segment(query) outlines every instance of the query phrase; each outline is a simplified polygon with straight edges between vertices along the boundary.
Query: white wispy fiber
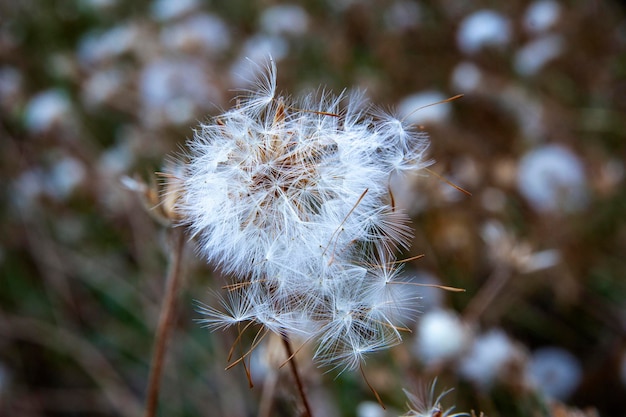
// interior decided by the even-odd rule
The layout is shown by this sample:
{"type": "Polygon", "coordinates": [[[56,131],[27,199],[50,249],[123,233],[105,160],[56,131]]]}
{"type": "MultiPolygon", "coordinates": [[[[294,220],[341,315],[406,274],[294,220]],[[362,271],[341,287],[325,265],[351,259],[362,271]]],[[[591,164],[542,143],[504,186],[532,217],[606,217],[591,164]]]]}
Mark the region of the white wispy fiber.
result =
{"type": "Polygon", "coordinates": [[[390,176],[427,166],[424,156],[428,143],[425,135],[392,115],[376,110],[365,102],[362,92],[334,96],[322,90],[296,101],[276,95],[276,66],[271,62],[253,90],[237,100],[236,106],[198,129],[190,142],[179,210],[199,244],[201,253],[224,272],[233,276],[234,282],[226,287],[221,309],[204,306],[203,322],[208,328],[219,329],[253,321],[278,334],[296,334],[316,344],[315,358],[318,363],[342,370],[358,367],[365,354],[400,343],[405,320],[415,312],[416,296],[408,285],[400,285],[394,252],[409,245],[412,233],[408,217],[396,208],[389,187],[390,176]]]}
{"type": "Polygon", "coordinates": [[[403,390],[409,401],[409,412],[400,417],[452,417],[471,416],[467,413],[457,413],[451,414],[455,407],[444,409],[441,404],[443,398],[453,390],[451,389],[445,390],[435,397],[437,380],[435,379],[430,385],[428,389],[422,385],[415,395],[407,390],[403,390]]]}

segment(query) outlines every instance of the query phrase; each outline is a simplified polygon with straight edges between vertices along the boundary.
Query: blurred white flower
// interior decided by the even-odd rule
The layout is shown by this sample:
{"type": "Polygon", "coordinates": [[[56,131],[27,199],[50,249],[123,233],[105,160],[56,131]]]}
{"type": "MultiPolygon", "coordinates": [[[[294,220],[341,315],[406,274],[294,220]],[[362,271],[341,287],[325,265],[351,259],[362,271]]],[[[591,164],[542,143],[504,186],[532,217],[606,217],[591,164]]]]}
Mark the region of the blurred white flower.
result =
{"type": "Polygon", "coordinates": [[[509,44],[511,36],[511,25],[509,20],[501,14],[493,10],[484,9],[475,12],[464,18],[459,27],[457,35],[457,41],[459,49],[466,54],[472,54],[477,52],[487,46],[494,46],[501,47],[509,44]]]}
{"type": "Polygon", "coordinates": [[[476,338],[468,355],[462,358],[459,368],[461,375],[477,384],[480,387],[484,389],[490,387],[494,381],[506,371],[506,367],[518,358],[519,354],[518,349],[507,335],[500,330],[493,330],[476,338]]]}
{"type": "Polygon", "coordinates": [[[437,309],[424,314],[420,319],[417,330],[416,353],[421,360],[428,364],[434,364],[457,357],[465,348],[470,336],[469,328],[465,325],[455,313],[447,310],[437,309]]]}
{"type": "Polygon", "coordinates": [[[309,18],[307,12],[301,6],[297,5],[282,4],[269,7],[263,11],[260,17],[260,25],[262,30],[266,33],[274,35],[285,34],[297,35],[305,33],[308,28],[308,22],[309,18]]]}
{"type": "Polygon", "coordinates": [[[545,395],[550,398],[563,401],[567,399],[578,386],[581,380],[582,372],[582,368],[577,358],[569,352],[561,348],[555,347],[544,347],[534,351],[527,366],[527,375],[532,383],[545,395]]]}
{"type": "Polygon", "coordinates": [[[69,99],[65,92],[57,89],[50,89],[37,94],[27,103],[24,116],[26,128],[33,133],[42,133],[62,124],[67,123],[71,113],[71,104],[69,99]]]}
{"type": "Polygon", "coordinates": [[[557,1],[551,0],[538,0],[529,5],[523,17],[523,26],[528,32],[535,33],[543,32],[551,28],[557,22],[560,17],[561,11],[561,6],[557,1]]]}
{"type": "Polygon", "coordinates": [[[454,89],[464,92],[470,92],[476,90],[480,87],[483,77],[482,72],[476,64],[466,61],[458,64],[453,70],[451,82],[454,89]]]}
{"type": "Polygon", "coordinates": [[[517,180],[519,189],[521,193],[537,211],[544,212],[558,211],[573,212],[583,209],[588,202],[586,177],[582,163],[578,157],[570,150],[562,145],[551,144],[537,147],[529,151],[520,161],[517,180]]]}
{"type": "Polygon", "coordinates": [[[397,247],[406,247],[412,237],[407,216],[395,208],[389,193],[389,179],[392,174],[423,168],[427,141],[425,136],[391,115],[372,112],[360,94],[308,96],[294,103],[277,96],[274,62],[251,94],[238,100],[238,105],[197,130],[191,142],[179,211],[200,243],[200,250],[210,261],[236,278],[223,301],[223,311],[207,306],[203,307],[207,327],[224,328],[242,322],[255,322],[278,334],[293,333],[318,342],[315,357],[318,363],[346,369],[358,366],[365,354],[392,346],[401,341],[402,320],[410,318],[415,309],[415,294],[400,280],[393,253],[397,247]]]}
{"type": "Polygon", "coordinates": [[[81,97],[87,108],[92,108],[101,105],[111,99],[114,95],[119,93],[124,84],[126,74],[118,68],[109,68],[92,72],[85,81],[82,86],[81,97]]]}
{"type": "Polygon", "coordinates": [[[93,31],[82,37],[79,44],[77,54],[79,62],[84,66],[98,64],[115,58],[130,51],[139,41],[141,33],[138,25],[131,23],[124,23],[104,31],[93,31]]]}
{"type": "Polygon", "coordinates": [[[151,7],[153,16],[157,19],[164,21],[178,18],[186,15],[198,9],[201,4],[199,0],[179,0],[175,1],[167,0],[154,0],[151,7]]]}
{"type": "Polygon", "coordinates": [[[218,53],[227,50],[230,45],[230,35],[228,27],[221,18],[211,14],[205,13],[197,13],[177,23],[164,27],[161,33],[161,43],[167,47],[175,50],[188,51],[199,50],[208,53],[218,53]]]}
{"type": "Polygon", "coordinates": [[[68,156],[63,156],[52,168],[46,180],[48,194],[52,197],[58,200],[64,200],[85,180],[87,172],[83,163],[75,158],[68,156]]]}
{"type": "Polygon", "coordinates": [[[538,72],[550,61],[558,57],[564,51],[564,41],[562,37],[558,35],[547,35],[530,42],[523,46],[516,54],[514,60],[514,66],[517,73],[526,76],[532,76],[538,72]]]}
{"type": "Polygon", "coordinates": [[[221,98],[218,91],[210,81],[205,66],[199,61],[188,59],[158,59],[148,64],[143,70],[140,76],[140,91],[144,114],[143,121],[148,124],[157,126],[169,123],[183,123],[188,122],[196,116],[199,111],[219,102],[221,98]]]}
{"type": "Polygon", "coordinates": [[[68,156],[63,156],[50,167],[45,169],[39,166],[26,170],[18,177],[12,181],[11,186],[12,197],[11,202],[18,211],[28,211],[36,206],[37,199],[44,196],[58,201],[62,201],[68,198],[85,181],[87,172],[83,163],[75,158],[68,156]]]}

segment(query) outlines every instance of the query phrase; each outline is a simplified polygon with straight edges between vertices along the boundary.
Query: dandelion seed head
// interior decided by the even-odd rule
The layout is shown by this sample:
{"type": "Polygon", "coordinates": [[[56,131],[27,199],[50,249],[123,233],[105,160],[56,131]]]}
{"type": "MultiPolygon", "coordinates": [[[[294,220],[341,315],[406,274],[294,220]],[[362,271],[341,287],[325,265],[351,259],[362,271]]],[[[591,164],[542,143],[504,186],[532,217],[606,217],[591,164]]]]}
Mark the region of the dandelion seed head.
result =
{"type": "Polygon", "coordinates": [[[178,211],[199,243],[199,251],[208,260],[236,279],[223,303],[224,314],[211,307],[201,307],[202,322],[210,328],[221,329],[244,320],[256,322],[277,333],[295,332],[318,342],[315,357],[319,363],[343,370],[358,367],[366,354],[400,343],[399,311],[414,311],[415,297],[402,295],[380,283],[395,276],[395,251],[408,247],[413,236],[408,217],[393,206],[389,188],[390,176],[399,171],[421,168],[429,164],[423,158],[428,144],[426,136],[398,119],[373,109],[359,91],[335,96],[323,90],[297,100],[277,95],[275,64],[271,61],[251,89],[238,99],[235,107],[199,127],[190,142],[178,211]]]}

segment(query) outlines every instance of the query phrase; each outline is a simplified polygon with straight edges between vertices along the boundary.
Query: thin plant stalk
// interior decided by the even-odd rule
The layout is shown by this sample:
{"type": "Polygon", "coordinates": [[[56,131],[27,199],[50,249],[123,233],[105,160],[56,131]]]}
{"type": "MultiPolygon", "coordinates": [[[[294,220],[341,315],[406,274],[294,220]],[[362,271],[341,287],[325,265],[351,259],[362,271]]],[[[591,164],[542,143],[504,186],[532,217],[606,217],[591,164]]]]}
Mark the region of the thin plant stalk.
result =
{"type": "Polygon", "coordinates": [[[184,231],[180,228],[172,228],[173,243],[165,292],[161,307],[158,325],[154,343],[146,400],[144,417],[155,417],[157,408],[160,388],[160,383],[168,342],[171,336],[174,322],[177,298],[182,281],[182,257],[184,245],[184,231]]]}
{"type": "Polygon", "coordinates": [[[472,299],[463,312],[464,317],[467,322],[472,323],[477,321],[503,290],[510,279],[512,275],[510,267],[506,265],[498,265],[476,295],[472,299]]]}
{"type": "Polygon", "coordinates": [[[287,334],[283,334],[281,338],[287,354],[287,357],[292,358],[289,360],[290,368],[297,386],[305,411],[305,417],[313,417],[309,403],[301,380],[299,375],[296,361],[291,344],[290,340],[287,334]]]}

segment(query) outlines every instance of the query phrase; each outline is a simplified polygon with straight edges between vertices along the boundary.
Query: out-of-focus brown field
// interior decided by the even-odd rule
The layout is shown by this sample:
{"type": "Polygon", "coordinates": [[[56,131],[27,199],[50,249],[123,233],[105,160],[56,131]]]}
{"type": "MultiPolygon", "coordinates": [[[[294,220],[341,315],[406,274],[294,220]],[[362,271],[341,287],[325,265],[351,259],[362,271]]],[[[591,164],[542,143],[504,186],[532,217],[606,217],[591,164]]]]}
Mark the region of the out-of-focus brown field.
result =
{"type": "MultiPolygon", "coordinates": [[[[136,416],[142,412],[154,338],[171,248],[171,229],[154,219],[155,211],[122,184],[125,177],[152,183],[173,157],[180,154],[197,125],[233,106],[240,89],[250,89],[254,64],[272,56],[278,66],[278,90],[295,96],[324,87],[338,93],[345,89],[365,89],[371,102],[405,115],[424,105],[462,94],[463,98],[421,109],[406,117],[430,134],[432,170],[397,180],[396,201],[413,218],[416,238],[400,259],[423,255],[405,264],[405,273],[416,281],[465,288],[461,294],[424,288],[418,319],[402,344],[368,358],[365,373],[388,407],[382,410],[359,372],[338,375],[315,366],[305,345],[297,358],[316,416],[396,416],[407,412],[405,389],[412,392],[437,378],[437,392],[454,388],[442,401],[442,407],[489,416],[626,416],[626,10],[621,2],[540,0],[499,2],[310,0],[301,2],[60,0],[26,1],[0,3],[0,416],[136,416]],[[470,192],[470,196],[454,188],[438,175],[470,192]]],[[[242,367],[224,370],[236,332],[209,332],[198,323],[197,302],[213,303],[209,290],[219,291],[228,281],[197,255],[190,240],[184,253],[184,280],[161,386],[159,416],[255,416],[269,402],[272,416],[297,416],[298,398],[288,372],[278,369],[272,340],[259,346],[250,357],[253,389],[242,367]]]]}

